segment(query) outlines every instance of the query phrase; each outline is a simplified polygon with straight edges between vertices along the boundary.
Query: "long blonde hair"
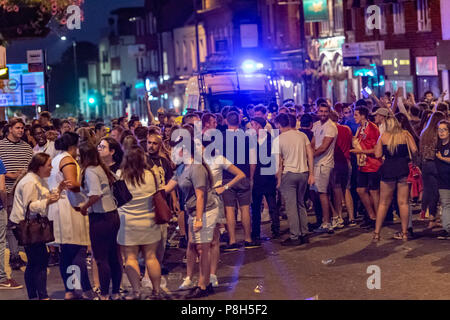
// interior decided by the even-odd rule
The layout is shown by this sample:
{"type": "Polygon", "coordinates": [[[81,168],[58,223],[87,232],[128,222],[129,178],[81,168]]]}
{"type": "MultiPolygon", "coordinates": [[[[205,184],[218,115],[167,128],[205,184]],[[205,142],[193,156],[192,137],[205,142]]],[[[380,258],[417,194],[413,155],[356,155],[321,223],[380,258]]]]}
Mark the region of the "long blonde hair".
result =
{"type": "Polygon", "coordinates": [[[393,155],[397,149],[398,145],[404,143],[405,143],[406,135],[405,137],[404,131],[401,125],[397,119],[393,116],[389,115],[391,116],[388,116],[385,122],[386,127],[385,132],[390,134],[390,136],[389,140],[387,144],[387,148],[391,155],[393,155]]]}

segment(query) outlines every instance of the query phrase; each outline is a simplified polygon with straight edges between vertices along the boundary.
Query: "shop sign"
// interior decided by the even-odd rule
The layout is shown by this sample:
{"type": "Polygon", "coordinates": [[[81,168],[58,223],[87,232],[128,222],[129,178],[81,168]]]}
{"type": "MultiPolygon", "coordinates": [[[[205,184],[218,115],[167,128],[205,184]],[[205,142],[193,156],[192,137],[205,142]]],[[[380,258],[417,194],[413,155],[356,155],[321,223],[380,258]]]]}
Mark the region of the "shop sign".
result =
{"type": "Polygon", "coordinates": [[[409,49],[402,49],[398,50],[384,50],[382,57],[382,64],[384,68],[386,75],[402,75],[409,76],[411,72],[411,68],[410,57],[409,49]]]}
{"type": "Polygon", "coordinates": [[[345,37],[341,36],[337,37],[333,37],[321,39],[318,39],[320,45],[319,50],[320,54],[323,51],[333,51],[340,50],[344,44],[345,42],[345,37]]]}
{"type": "Polygon", "coordinates": [[[369,42],[345,43],[344,43],[342,47],[343,57],[364,57],[381,56],[384,49],[384,41],[371,41],[369,42]]]}
{"type": "Polygon", "coordinates": [[[303,0],[304,15],[305,21],[306,22],[311,22],[328,21],[329,17],[328,16],[328,9],[327,0],[303,0]]]}

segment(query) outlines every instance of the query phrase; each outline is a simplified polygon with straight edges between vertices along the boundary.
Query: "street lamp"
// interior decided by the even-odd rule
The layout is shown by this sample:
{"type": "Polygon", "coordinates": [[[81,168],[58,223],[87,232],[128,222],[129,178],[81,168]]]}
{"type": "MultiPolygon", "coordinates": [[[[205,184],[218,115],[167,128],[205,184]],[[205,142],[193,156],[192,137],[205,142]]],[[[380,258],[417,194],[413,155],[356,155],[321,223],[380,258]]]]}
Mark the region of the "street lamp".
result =
{"type": "MultiPolygon", "coordinates": [[[[77,68],[78,70],[77,63],[77,58],[76,45],[77,47],[76,41],[73,37],[72,40],[73,50],[74,68],[75,82],[76,94],[76,98],[75,105],[77,109],[78,110],[79,110],[78,105],[79,98],[78,79],[78,73],[77,68]]],[[[66,36],[62,36],[59,38],[63,41],[66,41],[68,38],[66,36]]]]}

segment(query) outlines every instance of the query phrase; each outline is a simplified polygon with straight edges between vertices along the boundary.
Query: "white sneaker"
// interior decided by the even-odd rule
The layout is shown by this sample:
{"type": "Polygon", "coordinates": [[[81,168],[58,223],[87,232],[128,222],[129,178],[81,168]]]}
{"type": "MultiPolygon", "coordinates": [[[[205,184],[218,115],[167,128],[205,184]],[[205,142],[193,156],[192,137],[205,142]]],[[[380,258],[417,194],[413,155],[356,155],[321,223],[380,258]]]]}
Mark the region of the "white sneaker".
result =
{"type": "Polygon", "coordinates": [[[179,290],[186,290],[190,289],[194,287],[194,284],[189,277],[185,277],[183,283],[179,286],[179,290]]]}
{"type": "Polygon", "coordinates": [[[339,217],[333,217],[332,222],[331,228],[334,229],[340,229],[344,228],[344,224],[342,219],[339,217]]]}
{"type": "Polygon", "coordinates": [[[213,286],[211,287],[217,288],[219,285],[218,280],[216,275],[211,274],[210,277],[210,284],[213,286]]]}

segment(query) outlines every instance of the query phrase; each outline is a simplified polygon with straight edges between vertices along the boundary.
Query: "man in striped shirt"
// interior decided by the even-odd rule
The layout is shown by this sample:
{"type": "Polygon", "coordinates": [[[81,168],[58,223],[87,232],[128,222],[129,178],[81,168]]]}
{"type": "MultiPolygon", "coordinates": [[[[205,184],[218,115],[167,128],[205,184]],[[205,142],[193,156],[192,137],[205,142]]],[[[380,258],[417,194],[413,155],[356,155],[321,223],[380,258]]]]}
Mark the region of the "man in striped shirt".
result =
{"type": "MultiPolygon", "coordinates": [[[[24,133],[24,123],[22,119],[18,118],[11,118],[8,124],[9,128],[8,135],[4,139],[0,141],[0,158],[3,162],[7,172],[5,182],[6,182],[7,202],[6,209],[7,207],[8,219],[11,212],[14,197],[13,188],[16,181],[22,174],[26,172],[29,164],[33,155],[33,151],[30,145],[25,142],[21,139],[24,133]]],[[[11,229],[8,227],[6,235],[10,250],[10,265],[13,270],[18,270],[21,266],[26,264],[21,259],[19,255],[19,248],[18,243],[11,229]]]]}

